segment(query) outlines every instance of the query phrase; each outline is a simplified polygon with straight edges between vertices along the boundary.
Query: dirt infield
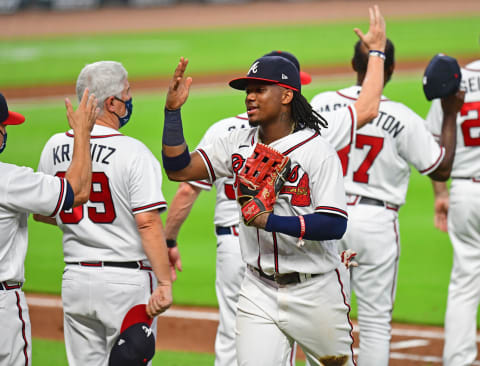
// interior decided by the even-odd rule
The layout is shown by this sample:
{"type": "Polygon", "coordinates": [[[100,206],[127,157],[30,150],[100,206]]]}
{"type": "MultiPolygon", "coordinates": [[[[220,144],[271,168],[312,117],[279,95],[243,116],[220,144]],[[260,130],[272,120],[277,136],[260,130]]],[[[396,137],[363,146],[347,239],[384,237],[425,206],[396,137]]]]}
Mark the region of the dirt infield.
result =
{"type": "MultiPolygon", "coordinates": [[[[8,16],[0,16],[2,27],[0,38],[22,37],[27,38],[41,35],[136,31],[160,29],[179,29],[201,27],[216,27],[235,24],[241,25],[312,22],[319,21],[332,22],[338,19],[365,18],[367,7],[372,5],[371,1],[357,1],[277,2],[256,2],[239,5],[227,5],[185,4],[173,7],[150,9],[133,9],[111,8],[75,13],[66,12],[60,13],[41,11],[30,11],[8,16]]],[[[174,307],[159,318],[159,330],[157,338],[157,349],[208,352],[213,352],[214,340],[218,319],[217,309],[174,307]]],[[[394,324],[390,366],[409,366],[440,365],[443,342],[443,328],[394,324]]],[[[468,14],[480,13],[480,0],[461,0],[453,2],[449,0],[405,0],[401,1],[379,1],[382,11],[386,17],[399,17],[408,16],[423,17],[431,15],[463,13],[468,14]]],[[[63,340],[63,332],[61,303],[58,297],[28,295],[33,337],[63,340]]],[[[55,95],[74,94],[74,85],[51,85],[3,89],[4,94],[9,98],[28,98],[55,95]]],[[[168,84],[166,79],[132,80],[134,89],[163,88],[168,84]]],[[[350,72],[347,66],[305,69],[315,75],[327,75],[350,72]]],[[[225,82],[233,78],[231,74],[196,76],[196,83],[225,82]]],[[[396,66],[398,70],[421,69],[426,64],[417,62],[404,62],[396,66]]],[[[354,335],[358,343],[358,331],[354,335]]],[[[460,60],[462,64],[471,60],[460,60]]],[[[480,365],[480,361],[476,361],[474,365],[480,365]]]]}

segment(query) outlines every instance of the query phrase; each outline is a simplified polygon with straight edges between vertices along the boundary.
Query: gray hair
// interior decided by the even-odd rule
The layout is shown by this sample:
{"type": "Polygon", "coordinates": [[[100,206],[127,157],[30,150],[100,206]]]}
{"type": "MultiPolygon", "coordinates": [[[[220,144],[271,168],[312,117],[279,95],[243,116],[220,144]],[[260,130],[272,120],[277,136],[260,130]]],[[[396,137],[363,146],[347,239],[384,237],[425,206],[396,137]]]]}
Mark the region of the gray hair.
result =
{"type": "Polygon", "coordinates": [[[77,79],[76,88],[77,99],[80,101],[85,90],[88,86],[90,93],[94,93],[98,101],[98,106],[100,109],[100,114],[103,114],[104,106],[104,101],[111,96],[121,97],[121,94],[125,86],[124,83],[128,76],[128,73],[121,63],[113,61],[101,61],[90,64],[87,64],[81,71],[77,79]]]}

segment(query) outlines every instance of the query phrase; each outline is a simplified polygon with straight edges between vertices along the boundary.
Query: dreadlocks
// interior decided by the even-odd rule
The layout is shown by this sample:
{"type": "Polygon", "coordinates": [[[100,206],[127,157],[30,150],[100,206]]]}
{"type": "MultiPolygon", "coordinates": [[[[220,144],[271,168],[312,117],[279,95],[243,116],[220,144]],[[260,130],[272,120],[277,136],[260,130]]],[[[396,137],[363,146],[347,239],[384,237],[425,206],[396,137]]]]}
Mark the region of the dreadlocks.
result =
{"type": "Polygon", "coordinates": [[[314,110],[302,94],[296,91],[292,91],[294,95],[291,104],[291,108],[292,118],[295,122],[295,131],[297,131],[308,127],[314,130],[320,134],[320,127],[328,128],[328,124],[327,120],[314,110]]]}

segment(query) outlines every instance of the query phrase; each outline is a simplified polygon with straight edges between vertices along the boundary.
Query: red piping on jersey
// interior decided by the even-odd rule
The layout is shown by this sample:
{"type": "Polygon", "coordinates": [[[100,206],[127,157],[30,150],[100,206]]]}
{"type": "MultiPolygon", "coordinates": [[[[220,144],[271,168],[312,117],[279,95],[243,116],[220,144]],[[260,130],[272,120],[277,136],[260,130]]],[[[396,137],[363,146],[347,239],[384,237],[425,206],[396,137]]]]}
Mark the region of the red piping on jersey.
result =
{"type": "Polygon", "coordinates": [[[437,166],[444,157],[445,151],[444,147],[441,147],[441,150],[440,155],[437,160],[436,160],[434,164],[433,164],[429,167],[426,169],[419,171],[422,175],[423,174],[427,172],[428,172],[437,166]]]}
{"type": "Polygon", "coordinates": [[[350,146],[353,142],[354,131],[356,127],[354,122],[354,114],[351,106],[348,106],[348,107],[350,114],[352,125],[352,127],[350,133],[350,140],[349,144],[350,146]]]}
{"type": "Polygon", "coordinates": [[[259,250],[258,254],[257,263],[259,270],[262,270],[261,263],[261,255],[260,248],[259,231],[257,227],[257,241],[259,250]]]}
{"type": "Polygon", "coordinates": [[[341,214],[347,218],[348,218],[348,216],[347,212],[341,209],[329,206],[319,206],[315,208],[315,211],[319,210],[326,211],[332,211],[335,213],[341,214]]]}
{"type": "Polygon", "coordinates": [[[243,120],[248,120],[248,117],[245,117],[238,115],[234,118],[237,118],[243,120]]]}
{"type": "MultiPolygon", "coordinates": [[[[339,91],[336,91],[336,92],[338,95],[347,99],[354,100],[358,100],[358,98],[351,97],[344,94],[339,91]]],[[[386,98],[384,99],[380,99],[380,101],[388,101],[390,100],[386,98]]]]}
{"type": "Polygon", "coordinates": [[[464,68],[464,69],[469,71],[480,72],[480,69],[476,69],[465,67],[464,68]]]}
{"type": "Polygon", "coordinates": [[[399,245],[399,238],[396,219],[394,219],[393,222],[393,226],[395,234],[396,254],[395,260],[395,264],[394,277],[392,283],[393,283],[391,291],[391,297],[392,307],[391,312],[393,312],[394,301],[395,297],[395,292],[397,276],[398,266],[400,248],[399,245]]]}
{"type": "Polygon", "coordinates": [[[152,273],[150,272],[148,272],[149,277],[150,289],[150,294],[153,294],[153,282],[152,273]]]}
{"type": "Polygon", "coordinates": [[[166,201],[159,201],[161,202],[154,203],[147,205],[135,208],[132,209],[133,212],[137,212],[138,211],[143,210],[157,206],[166,206],[166,201]]]}
{"type": "MultiPolygon", "coordinates": [[[[91,139],[96,138],[105,138],[117,136],[123,136],[125,135],[119,133],[117,134],[102,135],[92,136],[90,137],[91,139]]],[[[66,132],[66,135],[73,138],[74,136],[74,135],[68,132],[66,132]]]]}
{"type": "Polygon", "coordinates": [[[354,358],[353,345],[354,341],[353,332],[353,325],[350,318],[349,313],[350,315],[351,308],[348,302],[347,302],[343,284],[341,280],[340,274],[338,270],[339,269],[335,269],[340,286],[344,304],[347,308],[348,309],[347,314],[347,320],[349,324],[351,329],[349,333],[352,341],[350,347],[352,356],[352,360],[355,366],[357,365],[355,360],[354,358]]]}
{"type": "Polygon", "coordinates": [[[275,272],[278,273],[279,273],[278,259],[278,250],[277,237],[275,232],[272,232],[273,241],[274,245],[274,258],[275,272]]]}
{"type": "Polygon", "coordinates": [[[212,187],[212,184],[207,183],[202,181],[195,181],[196,184],[203,185],[208,187],[212,187]]]}
{"type": "Polygon", "coordinates": [[[60,190],[60,195],[55,209],[53,212],[50,216],[51,217],[55,216],[58,212],[59,211],[61,206],[64,199],[65,189],[65,182],[63,178],[59,178],[60,180],[61,185],[60,190]]]}
{"type": "Polygon", "coordinates": [[[15,293],[17,300],[16,304],[18,309],[19,318],[22,324],[22,336],[24,343],[23,352],[25,359],[25,366],[29,366],[29,360],[27,351],[28,343],[26,336],[25,328],[26,328],[25,322],[22,315],[22,310],[20,302],[20,296],[18,292],[16,291],[15,293]]]}
{"type": "Polygon", "coordinates": [[[255,141],[255,136],[252,136],[251,143],[252,147],[254,145],[255,141]]]}
{"type": "Polygon", "coordinates": [[[294,146],[287,150],[282,153],[285,155],[286,155],[290,153],[296,149],[300,147],[316,137],[319,136],[319,133],[315,133],[310,137],[294,146]]]}
{"type": "Polygon", "coordinates": [[[204,150],[199,148],[199,149],[196,150],[202,155],[206,162],[212,178],[212,181],[214,181],[216,180],[216,176],[214,172],[213,167],[210,160],[204,150]]]}

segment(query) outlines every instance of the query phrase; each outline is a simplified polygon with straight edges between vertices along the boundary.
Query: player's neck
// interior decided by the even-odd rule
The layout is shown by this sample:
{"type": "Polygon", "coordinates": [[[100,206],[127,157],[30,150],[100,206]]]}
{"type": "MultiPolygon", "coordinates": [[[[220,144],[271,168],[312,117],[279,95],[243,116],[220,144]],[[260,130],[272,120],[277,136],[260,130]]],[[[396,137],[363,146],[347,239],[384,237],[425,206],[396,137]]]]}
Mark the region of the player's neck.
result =
{"type": "Polygon", "coordinates": [[[259,132],[259,136],[262,142],[267,145],[288,135],[292,133],[294,129],[294,122],[290,118],[285,120],[279,119],[277,122],[263,125],[261,125],[259,132]]]}
{"type": "Polygon", "coordinates": [[[117,117],[113,114],[105,111],[103,114],[98,117],[95,124],[111,128],[117,130],[119,129],[119,122],[117,117]]]}

